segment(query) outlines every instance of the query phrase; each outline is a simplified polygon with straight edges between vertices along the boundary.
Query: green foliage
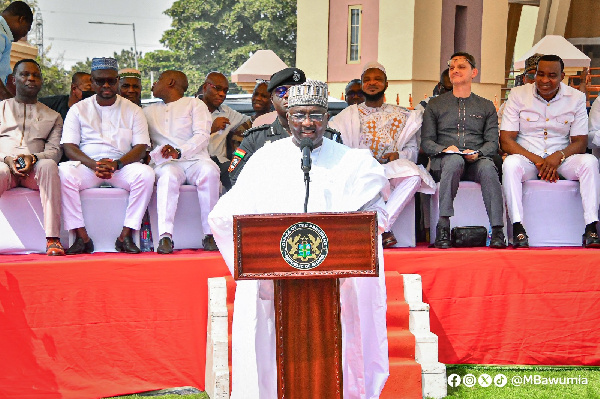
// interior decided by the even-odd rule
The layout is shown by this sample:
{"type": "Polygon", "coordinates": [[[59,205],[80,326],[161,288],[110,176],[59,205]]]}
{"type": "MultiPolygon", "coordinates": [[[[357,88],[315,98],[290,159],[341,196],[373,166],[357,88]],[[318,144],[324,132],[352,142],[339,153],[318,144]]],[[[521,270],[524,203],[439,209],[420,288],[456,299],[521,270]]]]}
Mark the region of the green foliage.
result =
{"type": "Polygon", "coordinates": [[[43,80],[43,85],[38,97],[43,97],[61,94],[69,94],[70,90],[71,76],[62,66],[62,60],[53,61],[49,58],[45,56],[41,58],[38,56],[35,60],[40,64],[43,80]]]}
{"type": "MultiPolygon", "coordinates": [[[[178,69],[186,73],[190,82],[188,94],[193,94],[202,83],[206,74],[211,71],[219,71],[228,76],[246,61],[253,52],[260,49],[271,49],[288,65],[293,66],[295,62],[296,34],[296,0],[178,0],[164,13],[172,18],[171,28],[164,33],[161,41],[169,50],[160,50],[145,54],[143,62],[144,68],[159,72],[169,69],[178,69]]],[[[230,92],[236,92],[235,87],[231,87],[230,92]]]]}

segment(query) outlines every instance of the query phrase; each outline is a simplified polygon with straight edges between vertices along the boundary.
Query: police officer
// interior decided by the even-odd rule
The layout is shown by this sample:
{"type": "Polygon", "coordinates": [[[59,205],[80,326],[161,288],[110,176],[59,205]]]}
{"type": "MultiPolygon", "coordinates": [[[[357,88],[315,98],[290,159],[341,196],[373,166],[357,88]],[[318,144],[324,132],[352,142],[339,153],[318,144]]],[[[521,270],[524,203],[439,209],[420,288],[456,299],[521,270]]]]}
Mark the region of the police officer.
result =
{"type": "MultiPolygon", "coordinates": [[[[273,123],[269,125],[262,125],[248,130],[243,133],[244,137],[240,145],[234,153],[228,170],[231,184],[234,185],[238,176],[248,159],[259,149],[266,143],[275,141],[290,136],[289,128],[286,114],[287,110],[288,94],[288,89],[292,86],[304,83],[306,79],[304,72],[297,68],[285,68],[271,76],[267,90],[271,95],[273,105],[277,113],[277,117],[273,123]]],[[[341,143],[341,134],[333,129],[327,128],[324,134],[325,137],[341,143]]]]}

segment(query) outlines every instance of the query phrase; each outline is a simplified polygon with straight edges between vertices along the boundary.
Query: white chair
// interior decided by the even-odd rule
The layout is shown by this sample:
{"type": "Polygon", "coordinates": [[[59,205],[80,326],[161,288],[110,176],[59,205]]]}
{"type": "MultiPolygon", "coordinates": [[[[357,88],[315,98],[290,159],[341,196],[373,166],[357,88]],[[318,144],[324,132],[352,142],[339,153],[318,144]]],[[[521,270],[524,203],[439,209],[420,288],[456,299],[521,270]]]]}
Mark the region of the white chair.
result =
{"type": "MultiPolygon", "coordinates": [[[[526,229],[530,246],[535,247],[560,246],[581,246],[585,223],[583,217],[583,208],[578,181],[561,180],[555,183],[551,183],[540,180],[530,180],[523,183],[523,225],[526,229]]],[[[512,238],[512,231],[510,237],[512,238]]]]}
{"type": "MultiPolygon", "coordinates": [[[[174,245],[174,249],[195,249],[202,248],[202,241],[204,234],[201,224],[200,209],[196,186],[190,185],[182,185],[180,188],[180,194],[174,221],[173,234],[172,238],[174,245]]],[[[154,190],[149,206],[150,219],[153,242],[155,250],[158,246],[159,238],[157,208],[156,190],[154,190]]]]}
{"type": "MultiPolygon", "coordinates": [[[[0,243],[0,253],[5,254],[45,253],[46,249],[46,239],[43,224],[44,220],[39,191],[18,187],[4,192],[0,198],[0,229],[2,240],[0,243]]],[[[68,241],[68,234],[62,230],[60,236],[62,244],[66,245],[68,241]]]]}
{"type": "Polygon", "coordinates": [[[413,197],[403,210],[392,227],[392,231],[398,243],[392,247],[416,247],[415,224],[415,198],[413,197]]]}
{"type": "MultiPolygon", "coordinates": [[[[94,244],[94,248],[95,252],[116,252],[115,246],[115,242],[122,230],[129,198],[129,191],[119,188],[106,187],[84,189],[80,193],[84,220],[86,229],[94,244]]],[[[132,234],[135,244],[139,246],[139,231],[133,231],[132,234]]],[[[75,241],[75,234],[70,233],[70,246],[75,241]]]]}
{"type": "MultiPolygon", "coordinates": [[[[482,197],[480,184],[472,181],[460,181],[457,194],[454,200],[454,215],[450,219],[451,228],[461,226],[485,226],[489,231],[490,225],[489,220],[482,197]]],[[[436,236],[436,228],[439,217],[439,182],[435,194],[431,195],[430,204],[430,242],[434,244],[436,236]]],[[[504,212],[504,231],[506,235],[506,216],[504,212]]]]}

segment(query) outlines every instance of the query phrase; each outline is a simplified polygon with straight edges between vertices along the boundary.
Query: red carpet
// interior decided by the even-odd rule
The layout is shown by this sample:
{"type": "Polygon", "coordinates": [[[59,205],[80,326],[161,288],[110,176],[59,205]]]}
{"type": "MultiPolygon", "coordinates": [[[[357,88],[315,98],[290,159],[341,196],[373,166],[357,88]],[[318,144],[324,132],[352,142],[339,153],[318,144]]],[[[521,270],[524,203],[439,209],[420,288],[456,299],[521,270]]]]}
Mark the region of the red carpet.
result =
{"type": "MultiPolygon", "coordinates": [[[[179,251],[174,256],[98,254],[57,259],[39,255],[0,256],[0,397],[19,398],[90,398],[187,385],[203,388],[206,329],[207,278],[228,275],[221,256],[200,251],[179,251]]],[[[490,250],[433,250],[419,248],[386,250],[386,271],[421,274],[425,301],[431,305],[431,330],[439,336],[440,361],[446,363],[541,364],[600,365],[600,252],[580,249],[490,250]]]]}

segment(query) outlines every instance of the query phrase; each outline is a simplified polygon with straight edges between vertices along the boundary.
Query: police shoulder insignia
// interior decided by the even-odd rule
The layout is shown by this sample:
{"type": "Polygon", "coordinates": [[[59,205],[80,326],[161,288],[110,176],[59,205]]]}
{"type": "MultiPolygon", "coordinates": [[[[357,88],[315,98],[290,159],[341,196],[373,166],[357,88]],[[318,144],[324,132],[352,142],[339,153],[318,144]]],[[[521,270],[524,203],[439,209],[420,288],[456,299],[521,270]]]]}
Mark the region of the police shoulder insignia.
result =
{"type": "Polygon", "coordinates": [[[300,270],[309,270],[317,267],[324,261],[328,253],[328,238],[324,231],[316,224],[309,222],[300,222],[292,225],[283,233],[280,243],[280,251],[284,260],[291,266],[300,270]]]}
{"type": "Polygon", "coordinates": [[[239,164],[242,158],[236,155],[233,158],[228,169],[228,172],[231,173],[239,164]]]}

